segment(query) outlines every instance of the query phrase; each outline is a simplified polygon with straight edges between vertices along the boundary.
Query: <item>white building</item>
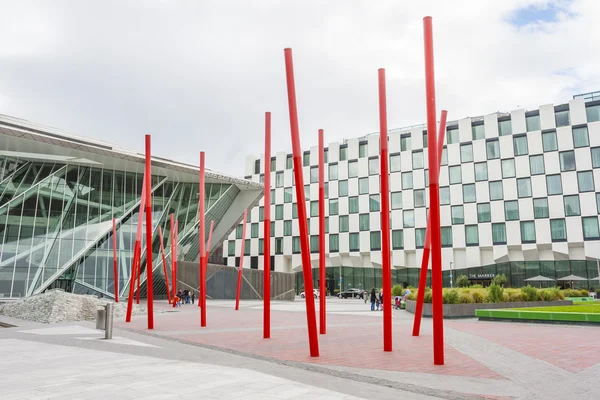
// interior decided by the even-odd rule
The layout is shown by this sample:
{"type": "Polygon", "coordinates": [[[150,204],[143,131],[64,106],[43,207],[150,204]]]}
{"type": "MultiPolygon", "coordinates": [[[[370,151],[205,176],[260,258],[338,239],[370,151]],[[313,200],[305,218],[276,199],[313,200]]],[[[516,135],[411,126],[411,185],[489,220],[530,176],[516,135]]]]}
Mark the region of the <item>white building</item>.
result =
{"type": "MultiPolygon", "coordinates": [[[[454,275],[467,274],[473,280],[484,280],[496,274],[507,273],[513,286],[522,286],[524,279],[541,274],[556,279],[572,273],[590,279],[597,277],[596,259],[600,258],[600,98],[577,96],[567,104],[540,106],[538,110],[488,114],[480,117],[448,122],[440,176],[441,221],[442,228],[444,284],[450,285],[450,269],[459,270],[454,275]]],[[[381,285],[381,250],[379,180],[379,133],[329,144],[325,151],[327,284],[330,290],[338,288],[341,273],[344,287],[377,287],[381,285]]],[[[427,220],[428,194],[428,155],[426,126],[393,130],[389,132],[392,272],[394,281],[417,285],[427,220]]],[[[271,233],[272,269],[279,271],[302,271],[291,153],[278,152],[271,160],[271,233]]],[[[318,266],[318,146],[304,152],[304,174],[313,268],[318,266]]],[[[244,266],[263,269],[263,200],[249,213],[244,266]]],[[[239,264],[241,244],[241,224],[223,245],[224,262],[231,266],[239,264]]],[[[245,174],[247,179],[263,182],[264,158],[247,157],[245,174]]],[[[298,274],[297,286],[302,287],[302,276],[298,274]]]]}

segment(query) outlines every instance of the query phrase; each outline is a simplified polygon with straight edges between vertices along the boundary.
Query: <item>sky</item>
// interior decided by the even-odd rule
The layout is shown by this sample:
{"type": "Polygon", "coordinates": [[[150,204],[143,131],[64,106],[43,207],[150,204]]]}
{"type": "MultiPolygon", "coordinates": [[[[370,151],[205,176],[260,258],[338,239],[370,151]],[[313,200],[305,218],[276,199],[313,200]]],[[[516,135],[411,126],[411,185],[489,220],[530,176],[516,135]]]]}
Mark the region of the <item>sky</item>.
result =
{"type": "Polygon", "coordinates": [[[416,2],[357,0],[204,0],[200,1],[140,0],[77,1],[73,0],[0,0],[0,112],[142,152],[146,133],[152,134],[153,154],[197,165],[200,151],[206,151],[207,168],[236,176],[244,176],[245,156],[264,152],[264,112],[272,111],[273,127],[272,153],[291,150],[283,48],[293,49],[302,149],[317,145],[317,129],[324,128],[326,144],[378,131],[377,69],[386,68],[388,101],[388,128],[393,129],[426,122],[422,17],[429,15],[433,17],[437,106],[448,110],[450,120],[521,108],[534,109],[542,104],[567,102],[574,94],[600,90],[600,24],[600,3],[596,0],[549,1],[543,0],[424,0],[416,2]]]}

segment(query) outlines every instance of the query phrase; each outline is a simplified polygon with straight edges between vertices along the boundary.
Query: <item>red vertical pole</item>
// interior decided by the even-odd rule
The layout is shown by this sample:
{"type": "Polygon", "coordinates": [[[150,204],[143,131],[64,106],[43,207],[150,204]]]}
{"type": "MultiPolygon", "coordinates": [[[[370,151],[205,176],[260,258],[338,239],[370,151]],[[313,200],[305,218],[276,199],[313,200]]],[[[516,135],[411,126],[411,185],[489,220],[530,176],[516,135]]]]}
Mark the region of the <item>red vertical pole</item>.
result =
{"type": "Polygon", "coordinates": [[[163,268],[165,279],[166,288],[167,296],[169,304],[171,304],[170,288],[168,275],[166,258],[164,249],[163,238],[162,230],[160,226],[158,228],[160,244],[161,252],[162,256],[163,268]]]}
{"type": "Polygon", "coordinates": [[[310,295],[314,292],[312,273],[312,267],[310,257],[310,247],[308,238],[307,215],[305,202],[302,157],[302,151],[300,143],[298,121],[294,76],[292,49],[288,48],[284,50],[285,55],[286,73],[291,136],[292,140],[293,154],[293,171],[295,175],[295,187],[297,196],[298,219],[300,234],[303,275],[305,291],[306,310],[310,357],[319,357],[319,349],[316,319],[314,296],[310,295]]]}
{"type": "Polygon", "coordinates": [[[175,263],[175,254],[174,231],[174,217],[172,213],[170,215],[170,230],[171,252],[171,274],[172,294],[172,298],[174,298],[176,294],[176,288],[175,263]]]}
{"type": "Polygon", "coordinates": [[[200,260],[200,292],[199,301],[201,301],[201,327],[206,327],[206,279],[204,265],[205,255],[205,218],[204,214],[205,204],[204,206],[205,198],[205,153],[200,151],[200,165],[199,188],[199,236],[200,244],[199,242],[200,260]]]}
{"type": "MultiPolygon", "coordinates": [[[[325,254],[325,200],[324,165],[324,133],[323,129],[318,129],[319,161],[319,242],[319,276],[320,306],[320,334],[326,334],[326,298],[325,285],[326,277],[325,254]]],[[[311,293],[304,292],[308,295],[311,293]]]]}
{"type": "Polygon", "coordinates": [[[443,309],[442,304],[442,276],[441,253],[441,240],[439,190],[438,174],[435,167],[439,165],[437,155],[436,113],[433,38],[432,17],[424,17],[424,38],[426,82],[427,123],[428,137],[428,147],[434,150],[428,152],[429,159],[430,197],[431,256],[432,260],[432,296],[433,338],[434,365],[444,365],[443,309]]]}
{"type": "MultiPolygon", "coordinates": [[[[178,255],[178,220],[175,220],[174,241],[174,245],[173,243],[174,249],[174,255],[173,260],[174,270],[175,282],[177,282],[177,275],[178,263],[177,259],[178,255]]],[[[173,283],[175,294],[177,289],[176,287],[176,283],[173,283]]]]}
{"type": "MultiPolygon", "coordinates": [[[[204,261],[203,267],[205,276],[206,278],[206,273],[209,255],[210,253],[210,249],[212,236],[214,224],[214,220],[211,220],[211,222],[207,244],[206,250],[205,254],[206,254],[204,261]]],[[[203,306],[202,305],[200,301],[198,303],[198,307],[199,307],[203,306]]]]}
{"type": "Polygon", "coordinates": [[[116,227],[116,220],[114,217],[112,221],[113,223],[113,269],[114,287],[115,303],[118,303],[118,290],[119,284],[118,286],[119,280],[118,274],[117,259],[117,251],[116,244],[117,246],[116,227]]]}
{"type": "Polygon", "coordinates": [[[150,135],[146,135],[146,199],[146,259],[147,263],[146,267],[147,279],[147,300],[148,322],[148,329],[154,329],[153,306],[153,278],[152,263],[153,259],[152,246],[152,230],[153,226],[152,221],[152,209],[151,186],[151,139],[150,135]]]}
{"type": "MultiPolygon", "coordinates": [[[[235,310],[239,310],[239,304],[241,292],[242,274],[244,255],[245,240],[246,228],[247,210],[244,211],[243,223],[242,236],[241,249],[240,260],[238,270],[237,289],[236,293],[236,297],[235,310]]],[[[269,206],[266,204],[265,208],[269,206]]]]}
{"type": "Polygon", "coordinates": [[[264,185],[264,219],[263,223],[264,229],[263,242],[264,240],[263,287],[263,338],[270,338],[270,273],[271,269],[270,260],[270,191],[271,187],[270,183],[271,137],[271,112],[265,112],[265,162],[264,185]]]}
{"type": "Polygon", "coordinates": [[[138,215],[138,221],[136,233],[136,240],[134,246],[134,252],[132,260],[131,274],[129,281],[129,290],[128,303],[126,317],[126,322],[130,322],[131,318],[134,296],[135,295],[134,288],[138,274],[139,266],[137,262],[139,258],[139,254],[141,249],[141,238],[142,232],[143,212],[145,205],[145,189],[146,183],[144,177],[142,185],[142,190],[140,204],[138,215]]]}
{"type": "Polygon", "coordinates": [[[387,108],[386,101],[386,90],[385,69],[378,69],[379,96],[380,139],[380,191],[381,213],[382,267],[382,275],[383,297],[385,304],[383,308],[383,343],[384,351],[392,351],[392,324],[391,291],[390,228],[389,193],[388,154],[387,108]]]}
{"type": "MultiPolygon", "coordinates": [[[[427,275],[430,251],[431,251],[431,231],[428,218],[424,248],[417,295],[417,300],[413,326],[413,336],[419,336],[422,316],[422,312],[427,275]]],[[[439,128],[438,139],[438,146],[437,150],[439,163],[437,172],[439,178],[439,172],[441,167],[441,163],[446,126],[447,112],[446,110],[442,110],[439,128]]]]}

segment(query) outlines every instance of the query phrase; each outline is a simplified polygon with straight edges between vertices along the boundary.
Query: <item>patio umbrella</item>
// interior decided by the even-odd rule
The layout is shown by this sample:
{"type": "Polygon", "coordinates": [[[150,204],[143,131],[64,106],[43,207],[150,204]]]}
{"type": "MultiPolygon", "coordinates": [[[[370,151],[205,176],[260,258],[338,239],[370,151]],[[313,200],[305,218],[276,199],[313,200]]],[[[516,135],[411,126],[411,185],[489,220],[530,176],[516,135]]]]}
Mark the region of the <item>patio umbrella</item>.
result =
{"type": "Polygon", "coordinates": [[[525,278],[525,282],[540,282],[540,287],[541,289],[542,282],[550,282],[554,281],[554,279],[547,277],[539,275],[537,276],[526,279],[525,278]]]}
{"type": "Polygon", "coordinates": [[[573,289],[573,281],[586,281],[589,279],[574,275],[570,275],[562,278],[559,278],[558,281],[570,281],[573,289]]]}

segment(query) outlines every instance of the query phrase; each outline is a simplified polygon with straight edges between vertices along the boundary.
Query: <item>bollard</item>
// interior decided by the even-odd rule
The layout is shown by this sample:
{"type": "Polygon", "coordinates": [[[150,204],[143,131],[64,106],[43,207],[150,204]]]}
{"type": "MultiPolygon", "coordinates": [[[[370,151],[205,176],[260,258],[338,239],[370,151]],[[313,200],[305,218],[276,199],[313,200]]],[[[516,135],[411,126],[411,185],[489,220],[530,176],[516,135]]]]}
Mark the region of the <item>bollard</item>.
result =
{"type": "Polygon", "coordinates": [[[96,329],[100,330],[104,330],[105,329],[106,321],[106,310],[104,309],[98,309],[97,312],[96,325],[96,329]]]}
{"type": "Polygon", "coordinates": [[[113,327],[113,316],[114,304],[112,303],[108,303],[106,304],[105,315],[105,339],[112,339],[113,327]]]}

